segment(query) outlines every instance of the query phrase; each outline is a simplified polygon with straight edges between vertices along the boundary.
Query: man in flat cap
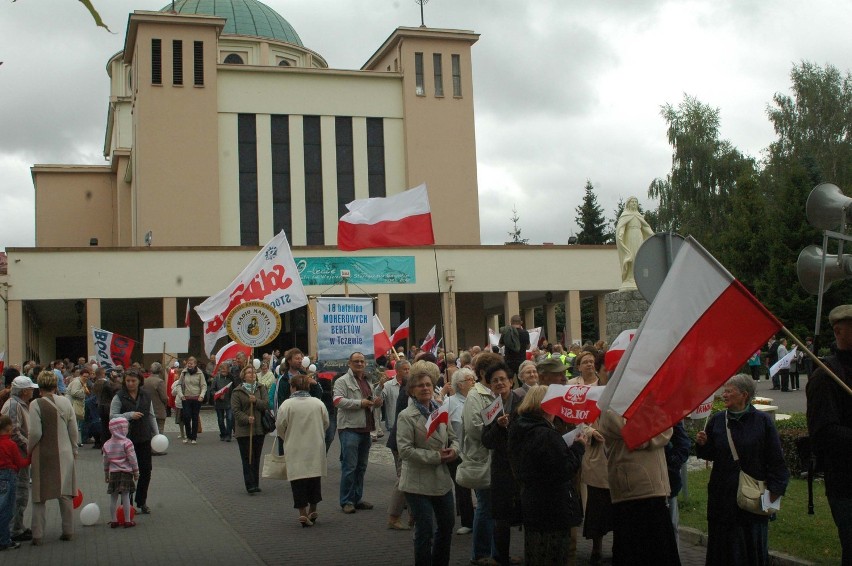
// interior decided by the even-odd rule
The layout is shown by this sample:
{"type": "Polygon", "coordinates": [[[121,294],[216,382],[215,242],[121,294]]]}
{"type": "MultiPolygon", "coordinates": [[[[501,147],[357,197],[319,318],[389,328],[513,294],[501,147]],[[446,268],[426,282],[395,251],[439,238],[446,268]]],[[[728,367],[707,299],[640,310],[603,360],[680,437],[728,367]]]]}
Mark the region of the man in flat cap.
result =
{"type": "MultiPolygon", "coordinates": [[[[852,396],[839,385],[823,370],[818,368],[809,379],[806,387],[808,428],[814,450],[824,472],[826,494],[839,535],[842,551],[842,565],[847,566],[852,565],[852,396]]],[[[852,386],[852,305],[841,305],[831,311],[828,317],[834,332],[837,349],[836,354],[825,358],[824,362],[846,384],[852,386]]]]}

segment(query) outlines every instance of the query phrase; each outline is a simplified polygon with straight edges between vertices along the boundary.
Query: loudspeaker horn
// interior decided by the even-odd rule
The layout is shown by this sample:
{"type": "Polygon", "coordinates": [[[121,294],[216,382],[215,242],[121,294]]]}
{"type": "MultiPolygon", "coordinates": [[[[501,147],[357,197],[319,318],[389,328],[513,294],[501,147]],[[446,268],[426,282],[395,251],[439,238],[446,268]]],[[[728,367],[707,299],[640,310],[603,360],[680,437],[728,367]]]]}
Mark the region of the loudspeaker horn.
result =
{"type": "Polygon", "coordinates": [[[808,221],[813,227],[823,230],[834,230],[842,228],[847,221],[847,212],[852,204],[852,198],[843,194],[839,187],[830,183],[822,183],[814,188],[809,195],[806,205],[806,214],[808,221]]]}
{"type": "MultiPolygon", "coordinates": [[[[819,294],[819,281],[823,253],[821,247],[811,244],[802,250],[797,261],[797,273],[801,286],[810,294],[815,295],[819,294]]],[[[852,257],[845,255],[838,262],[838,255],[825,254],[825,272],[823,293],[835,282],[852,277],[852,257]]]]}

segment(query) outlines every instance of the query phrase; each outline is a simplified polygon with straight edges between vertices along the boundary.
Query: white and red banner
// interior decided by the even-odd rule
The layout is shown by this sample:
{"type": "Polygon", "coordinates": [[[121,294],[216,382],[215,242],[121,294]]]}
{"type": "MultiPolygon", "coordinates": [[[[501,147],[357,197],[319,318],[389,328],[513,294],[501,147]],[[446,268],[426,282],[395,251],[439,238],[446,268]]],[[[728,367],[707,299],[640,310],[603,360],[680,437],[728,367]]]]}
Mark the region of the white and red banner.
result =
{"type": "Polygon", "coordinates": [[[400,324],[391,337],[391,343],[395,346],[399,342],[409,337],[409,320],[408,318],[400,324]]]}
{"type": "Polygon", "coordinates": [[[550,384],[541,404],[543,411],[558,417],[565,422],[577,424],[582,423],[592,423],[600,416],[601,412],[597,404],[606,386],[590,386],[578,384],[550,384]]]}
{"type": "Polygon", "coordinates": [[[495,347],[499,347],[499,343],[500,337],[492,328],[488,328],[488,338],[490,346],[495,347]]]}
{"type": "Polygon", "coordinates": [[[92,333],[96,360],[101,367],[110,368],[120,365],[126,369],[131,365],[131,356],[136,342],[130,338],[101,329],[92,327],[92,333]]]}
{"type": "Polygon", "coordinates": [[[236,278],[222,291],[206,300],[194,308],[203,322],[205,352],[210,355],[217,341],[227,334],[225,323],[227,316],[235,306],[247,301],[258,300],[268,303],[280,314],[306,305],[308,300],[292,255],[284,230],[269,241],[236,278]]]}
{"type": "Polygon", "coordinates": [[[611,374],[615,369],[622,357],[626,349],[636,332],[636,329],[629,329],[621,332],[604,355],[604,365],[607,371],[611,374]]]}
{"type": "Polygon", "coordinates": [[[703,419],[709,417],[712,412],[712,408],[715,397],[715,394],[711,394],[710,396],[689,414],[689,418],[695,420],[703,419]]]}
{"type": "Polygon", "coordinates": [[[611,378],[599,403],[601,410],[611,409],[627,419],[622,435],[628,448],[633,449],[681,420],[733,375],[752,353],[783,325],[692,237],[687,237],[659,291],[611,378]]]}
{"type": "Polygon", "coordinates": [[[233,384],[234,383],[229,383],[223,387],[215,392],[214,395],[214,400],[220,400],[231,388],[233,384]]]}
{"type": "Polygon", "coordinates": [[[245,354],[247,358],[251,355],[251,347],[231,341],[219,350],[214,356],[215,366],[213,372],[214,378],[218,373],[219,366],[224,362],[230,360],[235,359],[238,353],[241,352],[245,354]]]}
{"type": "Polygon", "coordinates": [[[538,346],[542,331],[542,327],[536,327],[528,331],[530,339],[530,346],[527,352],[532,353],[538,346]]]}
{"type": "Polygon", "coordinates": [[[440,424],[449,424],[449,403],[444,403],[436,410],[431,413],[428,418],[426,424],[426,437],[427,439],[436,431],[440,424]]]}
{"type": "Polygon", "coordinates": [[[494,421],[503,411],[503,406],[502,397],[498,395],[494,402],[480,412],[483,420],[483,424],[487,425],[494,421]]]}
{"type": "Polygon", "coordinates": [[[376,359],[387,355],[388,351],[392,348],[391,340],[388,336],[387,333],[377,315],[373,314],[373,340],[374,354],[376,359]]]}
{"type": "Polygon", "coordinates": [[[339,219],[337,239],[339,250],[351,251],[369,248],[378,248],[434,245],[434,237],[431,218],[431,213],[426,184],[386,198],[372,198],[355,200],[346,205],[348,212],[339,219]]]}
{"type": "Polygon", "coordinates": [[[433,348],[435,348],[437,344],[436,337],[436,325],[433,325],[423,342],[420,348],[421,351],[427,351],[431,352],[433,348]]]}
{"type": "Polygon", "coordinates": [[[3,371],[5,366],[5,352],[0,352],[0,373],[1,375],[3,371]]]}
{"type": "Polygon", "coordinates": [[[185,314],[185,318],[184,323],[185,323],[185,327],[189,327],[190,325],[191,320],[190,313],[191,315],[190,303],[190,299],[187,299],[187,302],[185,314]]]}
{"type": "Polygon", "coordinates": [[[789,369],[792,361],[797,355],[797,346],[794,346],[786,355],[781,358],[774,364],[769,368],[769,376],[772,377],[779,371],[782,370],[789,369]]]}

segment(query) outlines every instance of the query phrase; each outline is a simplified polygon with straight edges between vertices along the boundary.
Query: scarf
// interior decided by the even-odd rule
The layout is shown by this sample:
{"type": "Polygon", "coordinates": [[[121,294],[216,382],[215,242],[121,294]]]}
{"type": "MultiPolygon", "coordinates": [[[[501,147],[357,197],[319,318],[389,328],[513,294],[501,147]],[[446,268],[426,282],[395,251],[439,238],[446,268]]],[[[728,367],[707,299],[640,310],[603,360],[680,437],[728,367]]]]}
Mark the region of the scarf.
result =
{"type": "Polygon", "coordinates": [[[252,383],[244,382],[243,381],[243,386],[246,391],[251,395],[252,395],[256,392],[258,383],[256,381],[252,383]]]}
{"type": "Polygon", "coordinates": [[[413,404],[420,412],[424,417],[428,419],[429,415],[440,407],[434,400],[430,400],[428,407],[423,405],[418,401],[412,397],[413,404]]]}
{"type": "Polygon", "coordinates": [[[295,391],[297,392],[291,394],[290,398],[303,397],[311,397],[310,393],[307,391],[295,391]]]}

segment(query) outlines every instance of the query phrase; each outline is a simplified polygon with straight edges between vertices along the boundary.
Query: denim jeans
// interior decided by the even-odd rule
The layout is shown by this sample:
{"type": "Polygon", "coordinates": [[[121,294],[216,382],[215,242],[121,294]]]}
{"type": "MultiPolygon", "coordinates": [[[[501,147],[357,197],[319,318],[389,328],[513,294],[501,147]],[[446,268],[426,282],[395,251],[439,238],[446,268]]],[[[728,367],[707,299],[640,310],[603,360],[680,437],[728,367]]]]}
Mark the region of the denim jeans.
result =
{"type": "Polygon", "coordinates": [[[332,407],[332,408],[329,412],[329,419],[330,423],[327,429],[325,434],[325,438],[326,452],[329,452],[330,447],[333,442],[336,431],[337,425],[337,413],[336,408],[332,407]]]}
{"type": "Polygon", "coordinates": [[[842,551],[842,566],[852,566],[852,498],[829,497],[828,500],[834,521],[837,527],[842,551]]]}
{"type": "Polygon", "coordinates": [[[234,425],[234,420],[232,410],[230,407],[221,408],[217,407],[216,410],[217,420],[220,433],[220,439],[229,439],[232,437],[234,425]]]}
{"type": "Polygon", "coordinates": [[[494,521],[492,517],[491,502],[491,489],[475,489],[477,503],[475,509],[473,523],[473,530],[472,535],[473,539],[472,554],[472,559],[477,559],[497,556],[493,533],[494,529],[494,521]]]}
{"type": "Polygon", "coordinates": [[[441,496],[432,496],[409,493],[405,493],[405,497],[415,524],[414,542],[415,566],[444,566],[449,564],[452,535],[454,524],[454,507],[453,490],[441,496]],[[433,514],[438,526],[433,530],[433,514]]]}
{"type": "Polygon", "coordinates": [[[182,414],[186,431],[186,435],[189,440],[197,440],[197,437],[199,425],[199,420],[201,405],[201,401],[184,399],[183,401],[182,414]]]}
{"type": "Polygon", "coordinates": [[[345,429],[340,431],[339,435],[341,448],[340,456],[341,468],[340,496],[339,501],[341,507],[348,503],[355,505],[362,500],[364,476],[367,468],[369,452],[372,443],[370,433],[358,433],[345,429]]]}
{"type": "Polygon", "coordinates": [[[15,508],[17,477],[17,471],[10,469],[0,469],[0,546],[7,546],[11,544],[10,531],[10,525],[14,512],[15,508]]]}

